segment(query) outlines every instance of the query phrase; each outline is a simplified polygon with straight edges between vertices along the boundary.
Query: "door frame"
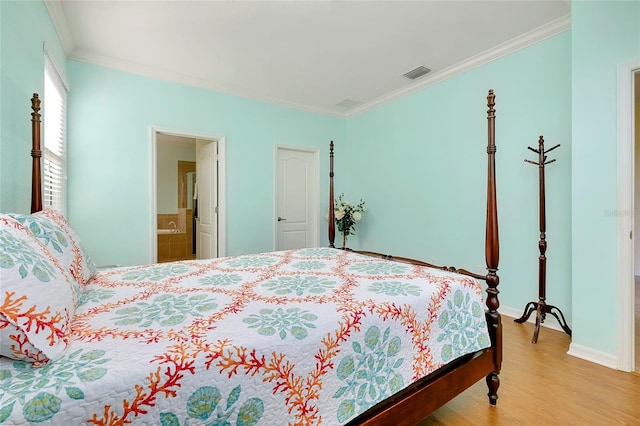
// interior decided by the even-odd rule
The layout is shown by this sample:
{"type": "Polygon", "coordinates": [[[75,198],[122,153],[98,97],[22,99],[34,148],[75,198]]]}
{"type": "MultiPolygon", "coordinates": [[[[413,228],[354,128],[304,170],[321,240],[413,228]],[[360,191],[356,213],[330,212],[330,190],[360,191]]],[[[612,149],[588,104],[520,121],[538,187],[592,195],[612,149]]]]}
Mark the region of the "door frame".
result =
{"type": "Polygon", "coordinates": [[[218,185],[217,189],[218,193],[218,225],[217,246],[218,257],[224,257],[226,253],[226,182],[225,178],[226,174],[225,159],[225,136],[214,136],[199,132],[168,128],[157,126],[150,126],[150,192],[149,196],[151,217],[149,234],[151,242],[150,246],[149,259],[149,263],[157,263],[157,150],[157,142],[156,135],[159,133],[195,139],[202,139],[216,141],[218,145],[218,185]]]}
{"type": "Polygon", "coordinates": [[[280,149],[284,149],[294,151],[298,151],[312,154],[315,171],[314,182],[312,190],[312,234],[311,238],[312,246],[317,247],[319,244],[319,232],[320,224],[319,219],[320,177],[319,150],[305,147],[280,144],[274,145],[274,208],[273,221],[274,225],[273,240],[273,251],[277,251],[278,241],[278,224],[277,220],[278,214],[278,199],[279,195],[278,182],[279,171],[278,166],[278,153],[280,149]]]}
{"type": "Polygon", "coordinates": [[[618,200],[617,204],[618,250],[618,347],[617,355],[618,361],[618,369],[624,371],[633,371],[635,367],[634,345],[635,337],[634,314],[635,310],[634,255],[634,240],[638,237],[634,228],[635,173],[640,173],[640,170],[635,170],[634,111],[634,74],[640,71],[640,61],[620,66],[618,70],[618,95],[617,99],[618,133],[617,149],[618,153],[618,200]]]}

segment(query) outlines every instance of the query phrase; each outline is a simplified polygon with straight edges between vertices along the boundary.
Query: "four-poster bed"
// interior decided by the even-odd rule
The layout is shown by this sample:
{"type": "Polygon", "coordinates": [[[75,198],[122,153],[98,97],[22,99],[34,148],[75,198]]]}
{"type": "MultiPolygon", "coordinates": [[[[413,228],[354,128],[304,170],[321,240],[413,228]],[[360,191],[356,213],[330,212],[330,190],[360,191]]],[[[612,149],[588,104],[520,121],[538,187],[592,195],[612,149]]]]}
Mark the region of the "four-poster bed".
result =
{"type": "MultiPolygon", "coordinates": [[[[0,259],[3,283],[0,306],[0,423],[52,422],[112,425],[138,422],[168,425],[215,421],[227,424],[294,424],[413,425],[485,376],[491,405],[496,403],[502,354],[502,337],[498,298],[498,229],[495,186],[494,95],[488,92],[488,186],[485,252],[488,272],[485,276],[449,267],[439,267],[411,259],[334,248],[335,222],[330,207],[329,230],[330,248],[313,248],[207,260],[119,268],[97,271],[72,228],[60,214],[42,208],[39,98],[32,98],[33,171],[32,215],[0,214],[0,244],[9,257],[0,259]],[[486,314],[479,279],[487,282],[486,314]],[[464,321],[464,334],[455,321],[464,321]]],[[[333,144],[330,150],[330,199],[333,204],[333,144]]]]}

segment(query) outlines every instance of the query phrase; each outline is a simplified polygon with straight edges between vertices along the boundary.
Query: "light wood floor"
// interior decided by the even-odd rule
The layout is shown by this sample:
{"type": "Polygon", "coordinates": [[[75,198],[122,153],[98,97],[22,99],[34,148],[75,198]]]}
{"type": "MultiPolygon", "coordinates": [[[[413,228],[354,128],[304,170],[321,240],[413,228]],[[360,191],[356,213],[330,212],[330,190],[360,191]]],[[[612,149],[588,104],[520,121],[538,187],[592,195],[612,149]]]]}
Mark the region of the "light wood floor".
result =
{"type": "Polygon", "coordinates": [[[636,357],[636,371],[640,373],[640,277],[636,277],[636,323],[635,327],[636,337],[636,347],[635,351],[636,357]]]}
{"type": "Polygon", "coordinates": [[[565,333],[542,327],[537,344],[531,344],[533,324],[515,324],[511,318],[503,316],[504,340],[504,356],[497,407],[491,407],[486,396],[487,388],[484,381],[479,382],[433,414],[420,426],[443,425],[465,426],[490,425],[640,425],[640,374],[617,371],[567,355],[570,339],[565,333]]]}

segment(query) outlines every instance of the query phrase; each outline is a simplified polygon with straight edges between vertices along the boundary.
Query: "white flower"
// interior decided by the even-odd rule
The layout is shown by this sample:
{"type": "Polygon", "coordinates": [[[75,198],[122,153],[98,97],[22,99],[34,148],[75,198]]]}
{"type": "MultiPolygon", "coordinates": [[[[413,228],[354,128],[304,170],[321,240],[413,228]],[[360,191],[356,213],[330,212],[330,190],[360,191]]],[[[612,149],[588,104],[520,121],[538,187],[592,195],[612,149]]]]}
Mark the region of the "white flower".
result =
{"type": "Polygon", "coordinates": [[[356,211],[356,212],[353,213],[353,218],[356,222],[361,220],[362,217],[361,213],[356,211]]]}
{"type": "Polygon", "coordinates": [[[344,209],[341,206],[335,213],[335,219],[338,220],[342,219],[344,217],[345,213],[344,209]]]}

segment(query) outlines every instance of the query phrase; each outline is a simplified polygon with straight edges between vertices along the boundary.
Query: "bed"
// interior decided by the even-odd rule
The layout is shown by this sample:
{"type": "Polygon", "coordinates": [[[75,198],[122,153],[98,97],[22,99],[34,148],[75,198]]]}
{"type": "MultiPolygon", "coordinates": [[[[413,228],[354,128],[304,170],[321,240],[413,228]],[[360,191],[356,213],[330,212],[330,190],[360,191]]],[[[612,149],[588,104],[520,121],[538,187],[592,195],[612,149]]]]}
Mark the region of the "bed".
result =
{"type": "MultiPolygon", "coordinates": [[[[329,208],[329,246],[222,258],[97,270],[79,237],[63,216],[42,207],[39,97],[32,98],[33,171],[32,214],[0,214],[1,275],[0,322],[0,424],[31,424],[36,423],[113,425],[132,424],[195,425],[313,424],[414,425],[481,378],[487,378],[489,403],[496,405],[502,354],[502,337],[498,297],[498,230],[495,182],[494,93],[488,92],[488,187],[485,253],[488,273],[482,276],[469,271],[376,253],[336,249],[333,209],[329,208]],[[487,284],[485,308],[480,280],[487,284]]],[[[333,143],[330,148],[330,207],[334,203],[333,143]]]]}

